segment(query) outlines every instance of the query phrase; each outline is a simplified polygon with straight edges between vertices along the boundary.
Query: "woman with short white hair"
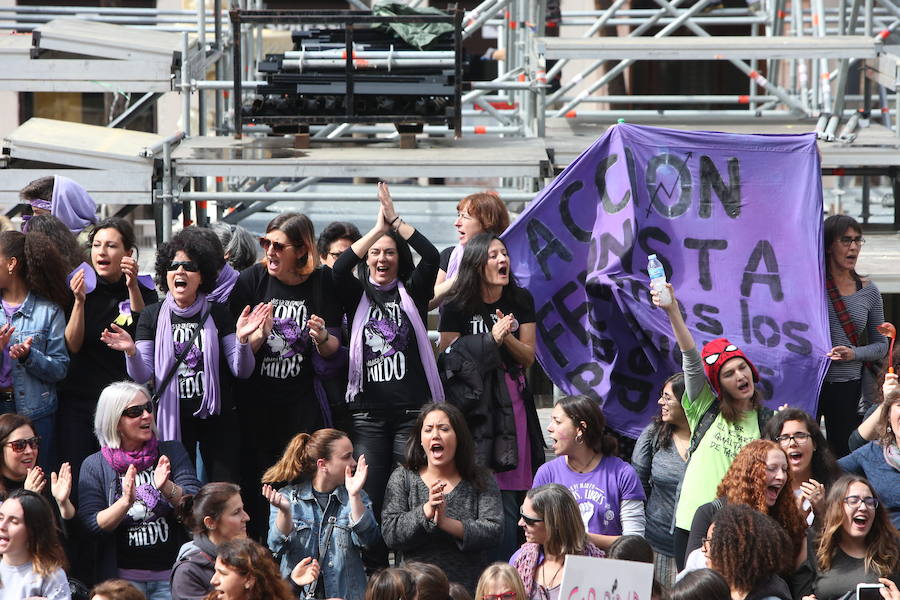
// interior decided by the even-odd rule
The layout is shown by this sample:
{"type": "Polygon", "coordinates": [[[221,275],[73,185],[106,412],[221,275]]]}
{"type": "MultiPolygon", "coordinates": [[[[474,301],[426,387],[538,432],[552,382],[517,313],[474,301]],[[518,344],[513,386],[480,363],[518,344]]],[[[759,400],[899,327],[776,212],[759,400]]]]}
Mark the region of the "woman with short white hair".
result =
{"type": "Polygon", "coordinates": [[[95,431],[101,450],[88,457],[82,465],[79,483],[79,516],[88,530],[99,537],[99,554],[96,566],[96,581],[115,577],[127,580],[143,591],[149,600],[169,599],[169,573],[179,548],[178,523],[173,509],[184,494],[194,494],[200,488],[192,463],[180,441],[158,441],[150,394],[144,386],[131,382],[117,382],[106,387],[99,397],[95,418],[95,431]]]}

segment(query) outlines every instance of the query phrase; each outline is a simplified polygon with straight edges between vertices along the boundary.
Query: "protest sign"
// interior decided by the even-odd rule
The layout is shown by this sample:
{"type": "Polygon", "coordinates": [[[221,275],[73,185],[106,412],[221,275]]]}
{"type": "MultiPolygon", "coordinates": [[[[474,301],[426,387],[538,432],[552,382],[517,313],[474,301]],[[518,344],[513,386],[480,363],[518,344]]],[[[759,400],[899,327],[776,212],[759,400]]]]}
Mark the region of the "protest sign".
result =
{"type": "Polygon", "coordinates": [[[654,568],[652,564],[620,560],[572,555],[567,555],[558,600],[650,600],[654,568]]]}
{"type": "Polygon", "coordinates": [[[664,312],[651,306],[646,256],[657,254],[676,290],[686,321],[699,346],[720,336],[741,347],[760,370],[760,386],[770,407],[786,403],[814,413],[830,347],[823,276],[821,169],[814,135],[744,135],[710,132],[693,132],[622,124],[612,127],[540,193],[504,235],[517,281],[534,295],[537,319],[538,359],[555,384],[568,394],[586,394],[599,400],[612,427],[635,438],[657,410],[656,401],[662,379],[681,369],[680,355],[664,312]]]}

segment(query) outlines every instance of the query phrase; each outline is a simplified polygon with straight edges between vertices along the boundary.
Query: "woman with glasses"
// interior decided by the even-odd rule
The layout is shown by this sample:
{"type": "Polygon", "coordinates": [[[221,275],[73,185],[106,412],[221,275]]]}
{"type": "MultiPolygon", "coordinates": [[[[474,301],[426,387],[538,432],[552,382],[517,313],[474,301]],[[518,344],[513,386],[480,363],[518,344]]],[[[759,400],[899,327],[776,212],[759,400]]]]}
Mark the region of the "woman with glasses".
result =
{"type": "Polygon", "coordinates": [[[819,427],[805,411],[795,408],[787,408],[776,412],[765,428],[765,437],[778,443],[787,456],[789,466],[792,473],[792,491],[798,506],[808,525],[813,525],[816,520],[820,525],[826,494],[832,483],[840,476],[841,472],[819,427]]]}
{"type": "Polygon", "coordinates": [[[458,245],[449,247],[440,253],[439,269],[434,288],[434,295],[429,305],[430,309],[438,307],[450,291],[455,281],[467,243],[480,233],[486,232],[499,236],[509,225],[510,221],[507,207],[496,192],[485,191],[465,196],[457,205],[457,217],[454,223],[458,236],[458,245]]]}
{"type": "Polygon", "coordinates": [[[528,491],[521,507],[519,525],[524,529],[525,543],[514,553],[509,562],[517,571],[523,583],[525,595],[529,600],[560,600],[559,595],[566,555],[604,556],[603,551],[588,540],[579,506],[569,489],[560,484],[550,483],[528,491]]]}
{"type": "MultiPolygon", "coordinates": [[[[329,401],[322,380],[334,367],[324,359],[335,354],[340,345],[341,308],[333,284],[330,270],[320,268],[312,222],[302,213],[283,213],[273,219],[267,226],[265,235],[258,240],[265,254],[263,261],[241,272],[231,297],[232,314],[236,317],[248,305],[266,304],[267,316],[261,335],[250,341],[257,362],[250,377],[237,386],[243,438],[254,440],[242,463],[243,489],[257,489],[265,470],[276,462],[293,436],[300,432],[310,433],[331,423],[329,401]]],[[[247,497],[251,529],[264,528],[268,511],[262,496],[247,497]]]]}
{"type": "Polygon", "coordinates": [[[423,404],[444,401],[444,393],[427,330],[427,305],[432,293],[438,266],[438,251],[426,238],[397,214],[387,184],[378,183],[379,208],[374,226],[342,255],[334,265],[334,276],[346,313],[350,315],[349,382],[346,392],[346,401],[350,416],[350,432],[357,455],[366,455],[370,472],[366,487],[377,515],[381,511],[387,480],[394,467],[402,462],[407,441],[423,404]],[[416,251],[422,259],[415,266],[410,248],[416,251]]]}
{"type": "Polygon", "coordinates": [[[895,527],[900,528],[900,390],[892,386],[885,395],[881,409],[881,418],[878,428],[878,439],[867,443],[850,454],[838,460],[838,464],[844,471],[865,477],[884,505],[895,527]]]}
{"type": "Polygon", "coordinates": [[[831,360],[819,399],[819,417],[824,416],[828,442],[835,456],[839,458],[848,454],[848,438],[860,422],[858,411],[860,395],[869,400],[875,393],[876,365],[888,351],[887,339],[876,329],[884,320],[882,297],[876,284],[856,273],[856,266],[864,241],[861,226],[854,218],[844,215],[833,215],[826,219],[824,225],[825,272],[830,334],[833,347],[827,355],[831,360]]]}
{"type": "Polygon", "coordinates": [[[804,600],[836,600],[855,590],[857,583],[878,583],[879,578],[888,578],[896,582],[900,572],[900,546],[898,542],[898,533],[888,517],[887,512],[865,478],[854,475],[844,475],[836,481],[829,492],[826,501],[824,523],[818,538],[816,553],[811,559],[817,574],[813,586],[813,596],[804,596],[804,600]]]}
{"type": "Polygon", "coordinates": [[[239,449],[232,377],[246,378],[254,366],[250,338],[260,339],[267,310],[260,303],[253,311],[246,305],[235,323],[226,307],[209,301],[207,295],[216,287],[216,263],[222,259],[207,237],[192,229],[185,229],[158,248],[155,267],[157,284],[166,295],[163,301],[145,308],[140,317],[135,337],[113,322],[100,338],[111,348],[125,353],[128,373],[138,383],[152,382],[159,398],[157,418],[161,440],[181,440],[190,457],[195,458],[198,445],[206,469],[212,480],[237,480],[239,449]]]}
{"type": "Polygon", "coordinates": [[[680,401],[684,393],[684,377],[682,373],[676,373],[665,380],[658,403],[660,412],[639,436],[632,455],[632,463],[642,484],[647,500],[645,515],[645,535],[654,550],[655,571],[657,580],[667,586],[672,584],[677,573],[672,536],[677,489],[683,477],[687,462],[691,430],[680,401]]]}
{"type": "Polygon", "coordinates": [[[499,562],[490,565],[480,576],[476,589],[475,600],[523,600],[527,598],[521,578],[515,568],[506,563],[499,562]]]}
{"type": "Polygon", "coordinates": [[[335,221],[327,225],[320,234],[317,243],[317,249],[322,264],[332,268],[337,260],[351,245],[362,237],[356,225],[348,222],[335,221]]]}
{"type": "Polygon", "coordinates": [[[184,495],[197,493],[199,486],[191,459],[179,441],[159,441],[149,393],[144,387],[132,382],[116,382],[104,389],[98,400],[95,421],[95,431],[101,450],[87,458],[82,465],[79,483],[79,517],[84,526],[97,538],[98,554],[95,566],[95,581],[117,577],[130,581],[151,600],[168,600],[170,596],[170,571],[181,544],[181,525],[177,520],[175,510],[184,495]]]}

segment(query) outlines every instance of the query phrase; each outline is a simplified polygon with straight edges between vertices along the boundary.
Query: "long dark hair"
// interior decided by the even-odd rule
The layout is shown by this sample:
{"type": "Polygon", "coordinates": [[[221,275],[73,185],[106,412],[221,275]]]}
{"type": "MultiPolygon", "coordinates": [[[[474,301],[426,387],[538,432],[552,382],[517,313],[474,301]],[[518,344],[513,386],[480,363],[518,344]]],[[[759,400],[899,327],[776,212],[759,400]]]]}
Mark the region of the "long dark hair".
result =
{"type": "Polygon", "coordinates": [[[798,421],[803,423],[810,435],[815,447],[811,461],[811,474],[814,479],[824,484],[827,489],[839,477],[841,473],[830,447],[815,420],[807,413],[799,408],[789,407],[789,408],[777,411],[767,423],[764,430],[764,437],[777,442],[776,438],[780,435],[786,421],[798,421]]]}
{"type": "Polygon", "coordinates": [[[595,452],[608,456],[616,456],[618,449],[618,443],[615,437],[605,432],[606,421],[598,402],[585,395],[571,395],[560,398],[556,403],[572,421],[575,426],[581,433],[581,441],[595,452]]]}
{"type": "MultiPolygon", "coordinates": [[[[484,267],[487,263],[491,243],[495,240],[503,241],[498,235],[488,232],[483,232],[471,238],[466,245],[455,281],[445,300],[447,304],[453,303],[463,312],[469,314],[478,314],[484,304],[482,297],[482,287],[484,267]]],[[[503,289],[500,299],[514,302],[520,290],[510,268],[509,283],[503,289]]]]}
{"type": "Polygon", "coordinates": [[[56,247],[66,264],[66,269],[70,271],[83,262],[85,262],[86,256],[85,248],[80,245],[76,237],[67,226],[56,216],[49,214],[35,215],[28,223],[28,232],[38,232],[44,234],[55,243],[56,247]]]}
{"type": "Polygon", "coordinates": [[[66,556],[59,538],[57,527],[49,502],[42,496],[34,492],[21,488],[13,492],[7,500],[16,499],[23,508],[24,522],[28,533],[27,546],[32,559],[34,571],[46,578],[52,575],[56,569],[67,569],[66,556]]]}
{"type": "Polygon", "coordinates": [[[73,298],[66,282],[67,271],[64,260],[49,237],[39,232],[32,232],[25,234],[15,231],[2,231],[0,235],[0,252],[8,259],[17,258],[19,276],[24,280],[28,289],[40,295],[63,308],[67,308],[71,303],[73,298]]]}
{"type": "MultiPolygon", "coordinates": [[[[862,227],[854,218],[847,215],[832,215],[824,220],[824,261],[826,273],[830,273],[830,263],[828,259],[828,253],[834,241],[840,238],[848,229],[852,229],[862,235],[862,227]]],[[[851,275],[858,285],[861,285],[862,279],[855,269],[850,270],[851,275]]]]}
{"type": "Polygon", "coordinates": [[[125,219],[118,217],[109,217],[102,220],[93,227],[88,237],[89,244],[93,244],[94,239],[98,232],[104,229],[111,228],[117,231],[122,239],[122,243],[125,250],[132,250],[136,249],[136,237],[132,225],[125,219]]]}
{"type": "Polygon", "coordinates": [[[455,465],[463,480],[469,481],[481,490],[485,486],[485,471],[476,465],[474,441],[461,411],[450,403],[428,403],[422,406],[421,411],[413,430],[409,435],[407,442],[405,461],[405,467],[416,474],[427,465],[426,453],[421,443],[421,435],[425,419],[431,412],[440,411],[447,415],[456,436],[457,446],[454,461],[455,465]]]}
{"type": "MultiPolygon", "coordinates": [[[[670,447],[675,429],[672,423],[663,421],[661,413],[657,413],[654,417],[652,422],[656,430],[656,446],[662,449],[666,449],[670,447]]],[[[684,376],[681,371],[672,375],[666,379],[661,387],[660,396],[661,397],[667,385],[671,384],[676,398],[680,406],[685,389],[684,376]]]]}
{"type": "Polygon", "coordinates": [[[689,572],[669,590],[668,600],[731,600],[730,588],[725,580],[716,570],[705,568],[689,572]]]}

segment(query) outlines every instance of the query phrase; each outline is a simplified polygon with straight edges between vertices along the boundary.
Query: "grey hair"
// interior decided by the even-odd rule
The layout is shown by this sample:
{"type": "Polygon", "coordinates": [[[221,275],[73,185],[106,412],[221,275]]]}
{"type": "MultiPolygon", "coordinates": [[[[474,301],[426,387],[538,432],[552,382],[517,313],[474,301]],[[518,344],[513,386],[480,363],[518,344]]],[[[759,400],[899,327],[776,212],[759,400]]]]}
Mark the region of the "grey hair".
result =
{"type": "Polygon", "coordinates": [[[258,245],[257,238],[246,229],[240,226],[217,221],[209,226],[218,237],[222,245],[229,264],[237,270],[241,271],[251,266],[257,261],[258,253],[258,245]]]}
{"type": "MultiPolygon", "coordinates": [[[[121,447],[121,438],[118,427],[123,412],[134,399],[138,393],[142,393],[149,402],[151,395],[145,386],[129,381],[122,381],[109,384],[101,393],[97,403],[94,422],[94,431],[101,447],[106,447],[115,449],[121,447]]],[[[157,433],[155,419],[151,426],[153,433],[157,433]]]]}

